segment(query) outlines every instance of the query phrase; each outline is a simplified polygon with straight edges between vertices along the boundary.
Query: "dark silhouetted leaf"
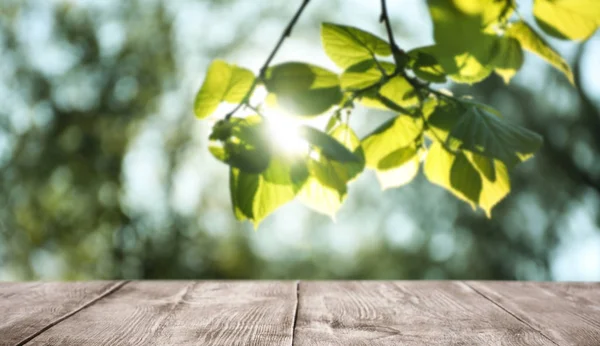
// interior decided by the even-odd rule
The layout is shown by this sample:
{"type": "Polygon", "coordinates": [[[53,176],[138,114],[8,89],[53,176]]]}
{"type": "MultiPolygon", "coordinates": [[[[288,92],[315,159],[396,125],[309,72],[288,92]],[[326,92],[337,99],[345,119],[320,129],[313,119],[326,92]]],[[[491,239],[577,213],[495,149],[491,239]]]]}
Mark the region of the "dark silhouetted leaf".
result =
{"type": "Polygon", "coordinates": [[[310,145],[319,149],[321,153],[330,159],[341,162],[359,162],[361,159],[340,142],[329,135],[312,127],[306,126],[302,126],[299,130],[300,135],[307,140],[310,145]]]}
{"type": "Polygon", "coordinates": [[[265,81],[265,85],[268,91],[275,96],[274,103],[278,106],[298,115],[312,116],[322,114],[342,100],[342,95],[338,76],[334,73],[320,67],[308,64],[296,62],[291,62],[273,66],[267,70],[265,81]]]}

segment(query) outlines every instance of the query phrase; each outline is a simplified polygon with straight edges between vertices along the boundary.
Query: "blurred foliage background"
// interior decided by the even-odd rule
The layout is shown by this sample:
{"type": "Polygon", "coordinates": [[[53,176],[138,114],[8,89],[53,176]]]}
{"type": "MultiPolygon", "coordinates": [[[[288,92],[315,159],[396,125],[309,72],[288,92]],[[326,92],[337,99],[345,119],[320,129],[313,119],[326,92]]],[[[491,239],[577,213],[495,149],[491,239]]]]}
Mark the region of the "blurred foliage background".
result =
{"type": "MultiPolygon", "coordinates": [[[[538,156],[514,170],[512,192],[494,211],[491,221],[420,176],[407,187],[381,192],[373,174],[367,174],[351,185],[350,196],[334,222],[295,203],[285,206],[265,221],[258,231],[233,219],[229,202],[227,167],[213,159],[206,147],[211,123],[194,119],[191,103],[210,60],[220,58],[255,69],[261,65],[295,8],[286,1],[208,0],[3,0],[0,4],[0,280],[154,278],[245,279],[477,279],[600,280],[600,34],[583,45],[550,40],[571,62],[579,84],[577,89],[535,57],[527,56],[526,65],[508,87],[496,75],[470,88],[449,86],[458,94],[469,94],[500,109],[506,117],[544,135],[545,144],[538,156]]],[[[331,67],[319,44],[319,22],[328,21],[349,24],[383,34],[377,4],[356,0],[319,1],[313,1],[275,61],[302,60],[331,67]]],[[[407,49],[432,43],[431,25],[423,0],[404,0],[389,5],[399,44],[407,49]]],[[[387,116],[361,112],[352,119],[367,133],[387,116]]]]}

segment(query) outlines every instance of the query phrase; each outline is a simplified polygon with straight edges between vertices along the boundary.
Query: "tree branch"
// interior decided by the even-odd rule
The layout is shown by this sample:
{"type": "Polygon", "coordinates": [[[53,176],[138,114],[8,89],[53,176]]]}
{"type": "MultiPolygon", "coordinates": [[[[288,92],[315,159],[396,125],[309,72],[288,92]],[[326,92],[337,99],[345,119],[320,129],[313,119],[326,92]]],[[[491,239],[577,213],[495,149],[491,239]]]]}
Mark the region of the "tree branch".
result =
{"type": "Polygon", "coordinates": [[[289,23],[283,32],[277,43],[263,65],[259,71],[259,75],[254,80],[248,91],[242,101],[230,112],[225,116],[226,120],[230,119],[232,115],[236,113],[243,105],[248,105],[251,96],[259,81],[264,79],[266,72],[271,62],[282,45],[285,39],[290,36],[293,28],[300,17],[305,8],[311,0],[303,0],[302,3],[289,23]]]}
{"type": "Polygon", "coordinates": [[[380,22],[383,22],[385,25],[393,57],[398,69],[400,69],[402,65],[402,61],[399,58],[406,53],[396,44],[392,30],[390,21],[387,10],[386,0],[381,0],[381,11],[380,22]]]}

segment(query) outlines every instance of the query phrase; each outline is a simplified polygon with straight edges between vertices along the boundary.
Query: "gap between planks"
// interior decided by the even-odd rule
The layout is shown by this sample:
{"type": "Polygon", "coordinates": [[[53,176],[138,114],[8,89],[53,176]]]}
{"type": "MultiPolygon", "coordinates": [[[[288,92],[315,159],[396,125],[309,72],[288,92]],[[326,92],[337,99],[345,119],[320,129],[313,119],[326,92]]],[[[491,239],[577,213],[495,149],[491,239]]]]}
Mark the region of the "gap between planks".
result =
{"type": "Polygon", "coordinates": [[[83,304],[79,307],[65,314],[51,322],[46,325],[39,330],[26,337],[14,346],[21,346],[25,345],[36,337],[40,335],[44,332],[56,325],[72,316],[86,308],[87,308],[94,304],[100,300],[114,293],[130,281],[121,281],[116,283],[103,292],[98,295],[98,296],[83,304]]]}
{"type": "Polygon", "coordinates": [[[298,279],[295,283],[295,289],[296,297],[294,315],[292,323],[292,326],[291,345],[294,346],[295,340],[296,325],[297,323],[299,312],[300,289],[300,282],[298,279]]]}
{"type": "Polygon", "coordinates": [[[475,288],[464,281],[461,282],[482,297],[490,302],[510,315],[517,320],[538,333],[553,344],[557,346],[561,346],[558,343],[548,336],[544,334],[541,330],[539,330],[512,312],[502,305],[480,291],[475,288]]]}

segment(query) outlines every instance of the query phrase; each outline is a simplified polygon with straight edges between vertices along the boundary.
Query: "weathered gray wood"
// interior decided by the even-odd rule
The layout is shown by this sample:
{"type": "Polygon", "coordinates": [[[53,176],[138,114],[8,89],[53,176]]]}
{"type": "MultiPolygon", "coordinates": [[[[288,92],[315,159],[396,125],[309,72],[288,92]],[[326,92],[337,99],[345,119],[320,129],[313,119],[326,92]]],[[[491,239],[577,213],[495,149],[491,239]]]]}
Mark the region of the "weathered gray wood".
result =
{"type": "Polygon", "coordinates": [[[191,345],[291,345],[296,303],[296,282],[161,282],[143,281],[129,283],[118,291],[51,328],[32,340],[28,345],[191,345]]]}
{"type": "Polygon", "coordinates": [[[0,283],[0,346],[17,345],[25,342],[30,338],[98,298],[109,292],[121,283],[115,282],[88,282],[66,283],[41,283],[0,283]]]}
{"type": "Polygon", "coordinates": [[[523,282],[471,282],[467,283],[483,295],[542,333],[555,341],[559,345],[596,346],[600,345],[600,283],[545,283],[523,282]]]}
{"type": "Polygon", "coordinates": [[[302,346],[311,345],[555,345],[550,340],[506,312],[461,282],[302,282],[299,287],[299,302],[294,344],[302,346]]]}
{"type": "Polygon", "coordinates": [[[600,284],[491,282],[302,282],[298,292],[294,282],[149,282],[122,283],[118,282],[42,283],[0,283],[0,345],[292,345],[312,345],[589,345],[600,346],[600,284]]]}

